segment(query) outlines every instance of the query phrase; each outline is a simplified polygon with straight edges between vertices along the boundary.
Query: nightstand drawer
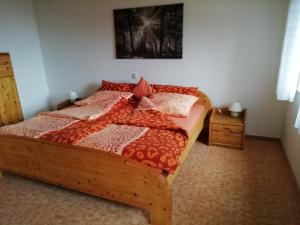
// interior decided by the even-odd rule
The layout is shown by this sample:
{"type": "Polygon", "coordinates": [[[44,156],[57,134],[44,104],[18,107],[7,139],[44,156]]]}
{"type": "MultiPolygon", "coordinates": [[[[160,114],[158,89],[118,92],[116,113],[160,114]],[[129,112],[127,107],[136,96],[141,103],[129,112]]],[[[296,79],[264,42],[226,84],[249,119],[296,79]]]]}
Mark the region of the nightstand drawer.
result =
{"type": "Polygon", "coordinates": [[[242,134],[237,134],[229,132],[227,130],[224,130],[220,131],[212,131],[211,136],[211,142],[215,143],[224,144],[232,145],[237,146],[241,146],[242,142],[242,134]]]}
{"type": "Polygon", "coordinates": [[[222,108],[220,114],[218,108],[214,108],[211,114],[210,120],[209,137],[209,144],[223,146],[233,148],[238,148],[243,149],[244,143],[244,139],[246,124],[246,109],[243,110],[238,117],[232,117],[229,112],[227,108],[222,108]]]}
{"type": "Polygon", "coordinates": [[[222,124],[213,124],[215,123],[211,124],[211,130],[214,131],[218,131],[227,130],[231,133],[238,134],[242,134],[243,132],[243,127],[241,126],[230,125],[222,124]]]}

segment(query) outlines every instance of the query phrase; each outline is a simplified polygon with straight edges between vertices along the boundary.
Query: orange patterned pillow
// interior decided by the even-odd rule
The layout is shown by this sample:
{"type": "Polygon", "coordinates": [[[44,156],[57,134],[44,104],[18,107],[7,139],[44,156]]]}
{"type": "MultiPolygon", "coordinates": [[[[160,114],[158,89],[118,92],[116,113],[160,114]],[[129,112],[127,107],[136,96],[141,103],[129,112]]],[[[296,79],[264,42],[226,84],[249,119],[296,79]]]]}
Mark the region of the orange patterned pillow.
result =
{"type": "Polygon", "coordinates": [[[116,83],[103,80],[102,83],[100,90],[107,90],[118,91],[129,92],[133,92],[133,90],[135,86],[135,84],[127,83],[116,83]]]}
{"type": "Polygon", "coordinates": [[[188,117],[191,109],[194,104],[198,99],[198,97],[193,96],[184,94],[170,93],[156,93],[152,95],[151,94],[150,99],[153,103],[159,110],[160,111],[168,115],[168,116],[179,117],[188,117]]]}
{"type": "Polygon", "coordinates": [[[142,77],[141,78],[139,82],[135,87],[133,90],[134,96],[138,98],[139,99],[140,99],[144,96],[146,96],[146,97],[151,95],[152,94],[156,92],[156,90],[152,88],[148,82],[142,77]]]}
{"type": "Polygon", "coordinates": [[[196,96],[198,95],[198,88],[196,87],[187,87],[171,85],[160,85],[152,84],[154,85],[150,85],[158,92],[175,93],[191,95],[196,96]]]}

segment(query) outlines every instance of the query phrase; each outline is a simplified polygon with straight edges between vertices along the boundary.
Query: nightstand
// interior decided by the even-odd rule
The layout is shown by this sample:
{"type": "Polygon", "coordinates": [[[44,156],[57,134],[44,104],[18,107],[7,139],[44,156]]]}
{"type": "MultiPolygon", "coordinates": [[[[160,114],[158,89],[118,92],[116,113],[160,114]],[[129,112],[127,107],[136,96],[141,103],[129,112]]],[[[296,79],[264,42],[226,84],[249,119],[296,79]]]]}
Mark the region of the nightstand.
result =
{"type": "Polygon", "coordinates": [[[238,117],[235,118],[230,116],[230,112],[226,108],[221,108],[222,112],[221,115],[218,111],[217,108],[213,108],[210,119],[209,132],[209,145],[217,145],[235,148],[243,149],[244,143],[246,123],[246,109],[243,110],[238,117]]]}
{"type": "MultiPolygon", "coordinates": [[[[57,104],[57,110],[60,110],[68,107],[74,105],[74,102],[72,102],[68,99],[66,100],[65,100],[57,104]]],[[[81,98],[77,98],[76,101],[82,100],[81,99],[81,98]]]]}

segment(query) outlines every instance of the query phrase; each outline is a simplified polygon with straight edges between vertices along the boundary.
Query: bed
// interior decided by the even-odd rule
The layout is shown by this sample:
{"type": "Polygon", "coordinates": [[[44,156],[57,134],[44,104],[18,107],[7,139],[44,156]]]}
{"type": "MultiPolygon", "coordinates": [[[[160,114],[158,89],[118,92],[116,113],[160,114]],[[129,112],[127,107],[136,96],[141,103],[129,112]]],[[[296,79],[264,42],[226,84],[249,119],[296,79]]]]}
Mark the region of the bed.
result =
{"type": "Polygon", "coordinates": [[[172,203],[171,187],[174,180],[202,129],[207,115],[211,109],[211,103],[208,97],[202,91],[197,91],[198,101],[196,104],[204,106],[204,112],[199,115],[196,121],[190,129],[187,142],[180,156],[179,160],[180,164],[173,173],[167,173],[155,168],[151,167],[132,159],[109,153],[102,151],[91,151],[85,147],[59,143],[42,139],[36,139],[27,137],[7,135],[0,135],[0,176],[2,171],[34,179],[66,188],[101,197],[140,208],[148,211],[151,224],[156,225],[171,225],[172,203]]]}

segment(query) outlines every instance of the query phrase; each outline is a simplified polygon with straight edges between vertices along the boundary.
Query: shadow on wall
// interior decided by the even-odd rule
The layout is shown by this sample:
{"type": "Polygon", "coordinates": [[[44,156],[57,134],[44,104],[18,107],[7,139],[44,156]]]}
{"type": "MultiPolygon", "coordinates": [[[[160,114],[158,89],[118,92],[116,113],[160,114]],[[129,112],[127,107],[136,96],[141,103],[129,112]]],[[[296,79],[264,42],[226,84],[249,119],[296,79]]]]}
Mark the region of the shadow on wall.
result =
{"type": "Polygon", "coordinates": [[[80,95],[81,98],[83,98],[87,97],[95,92],[100,88],[101,84],[100,82],[98,83],[91,83],[87,85],[86,84],[84,88],[81,92],[80,95]]]}

